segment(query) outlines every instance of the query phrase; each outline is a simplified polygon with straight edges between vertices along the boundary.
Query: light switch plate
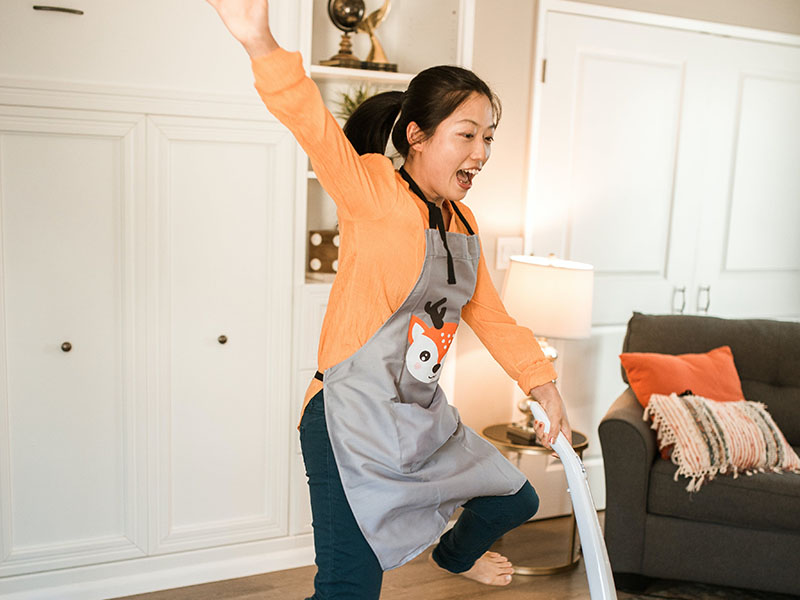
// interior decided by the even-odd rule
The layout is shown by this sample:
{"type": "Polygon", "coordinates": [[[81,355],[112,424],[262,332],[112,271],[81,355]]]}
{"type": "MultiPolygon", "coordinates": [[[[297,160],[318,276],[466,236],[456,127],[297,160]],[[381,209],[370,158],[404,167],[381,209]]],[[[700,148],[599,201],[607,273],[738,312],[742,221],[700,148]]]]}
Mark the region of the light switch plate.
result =
{"type": "Polygon", "coordinates": [[[523,254],[523,237],[497,237],[496,270],[504,270],[509,268],[510,256],[523,254]]]}

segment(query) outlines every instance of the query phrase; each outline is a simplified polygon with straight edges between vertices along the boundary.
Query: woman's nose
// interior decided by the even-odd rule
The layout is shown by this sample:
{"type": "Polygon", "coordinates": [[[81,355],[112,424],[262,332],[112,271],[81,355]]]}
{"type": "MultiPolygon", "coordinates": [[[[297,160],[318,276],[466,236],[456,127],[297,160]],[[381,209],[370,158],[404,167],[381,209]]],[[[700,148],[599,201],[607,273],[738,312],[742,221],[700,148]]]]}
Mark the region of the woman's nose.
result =
{"type": "Polygon", "coordinates": [[[481,167],[488,159],[490,151],[489,146],[482,139],[478,139],[473,149],[472,155],[472,159],[480,161],[481,167]]]}

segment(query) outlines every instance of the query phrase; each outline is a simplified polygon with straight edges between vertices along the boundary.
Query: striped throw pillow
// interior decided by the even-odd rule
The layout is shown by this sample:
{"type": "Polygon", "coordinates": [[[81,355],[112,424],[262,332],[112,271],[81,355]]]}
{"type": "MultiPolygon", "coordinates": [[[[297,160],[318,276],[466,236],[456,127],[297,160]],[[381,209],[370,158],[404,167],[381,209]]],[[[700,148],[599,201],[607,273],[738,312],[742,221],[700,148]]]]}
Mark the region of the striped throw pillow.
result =
{"type": "Polygon", "coordinates": [[[644,412],[643,419],[653,418],[652,428],[656,429],[660,450],[674,443],[670,460],[679,467],[675,474],[675,481],[681,475],[691,480],[685,490],[692,492],[698,491],[704,482],[712,480],[718,474],[731,473],[735,479],[741,471],[748,475],[766,471],[781,472],[785,469],[800,474],[800,460],[762,403],[749,401],[719,402],[699,396],[688,395],[682,396],[673,393],[668,396],[653,393],[644,412]]]}

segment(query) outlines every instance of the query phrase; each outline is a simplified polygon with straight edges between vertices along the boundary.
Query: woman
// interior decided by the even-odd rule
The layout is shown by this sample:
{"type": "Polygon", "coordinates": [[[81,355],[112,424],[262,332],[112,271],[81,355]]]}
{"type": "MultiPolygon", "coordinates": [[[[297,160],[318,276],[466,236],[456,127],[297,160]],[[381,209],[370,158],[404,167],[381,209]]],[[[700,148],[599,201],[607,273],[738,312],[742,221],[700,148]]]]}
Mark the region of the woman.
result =
{"type": "Polygon", "coordinates": [[[487,550],[501,535],[529,519],[538,509],[538,496],[522,474],[491,445],[461,423],[457,411],[448,403],[436,381],[462,315],[497,360],[520,386],[542,404],[553,426],[547,440],[540,423],[536,435],[549,448],[559,431],[571,436],[563,402],[554,384],[555,372],[530,331],[517,325],[507,314],[488,276],[472,212],[461,202],[488,158],[501,106],[487,85],[470,71],[455,67],[433,67],[416,76],[406,92],[382,93],[363,103],[342,130],[323,104],[318,89],[304,72],[300,55],[280,49],[269,31],[267,0],[208,0],[251,57],[256,89],[269,110],[290,129],[308,155],[321,184],[336,202],[341,238],[338,273],[332,289],[320,339],[319,371],[307,390],[299,430],[311,497],[317,570],[314,598],[370,599],[379,597],[383,572],[411,560],[441,537],[429,560],[435,566],[493,586],[509,584],[513,570],[505,557],[487,550]],[[389,136],[406,163],[397,172],[384,154],[389,136]],[[458,506],[465,508],[454,527],[441,535],[458,506]]]}

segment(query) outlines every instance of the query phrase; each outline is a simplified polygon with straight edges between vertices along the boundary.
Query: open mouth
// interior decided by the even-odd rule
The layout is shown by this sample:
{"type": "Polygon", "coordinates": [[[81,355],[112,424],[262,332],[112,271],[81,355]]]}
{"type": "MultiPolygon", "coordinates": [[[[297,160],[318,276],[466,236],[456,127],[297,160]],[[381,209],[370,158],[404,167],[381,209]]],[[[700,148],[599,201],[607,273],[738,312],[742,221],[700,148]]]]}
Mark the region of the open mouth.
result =
{"type": "Polygon", "coordinates": [[[481,169],[476,168],[471,169],[461,169],[457,171],[456,176],[458,184],[464,189],[469,190],[472,185],[472,181],[474,177],[481,169]]]}

